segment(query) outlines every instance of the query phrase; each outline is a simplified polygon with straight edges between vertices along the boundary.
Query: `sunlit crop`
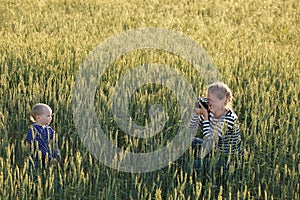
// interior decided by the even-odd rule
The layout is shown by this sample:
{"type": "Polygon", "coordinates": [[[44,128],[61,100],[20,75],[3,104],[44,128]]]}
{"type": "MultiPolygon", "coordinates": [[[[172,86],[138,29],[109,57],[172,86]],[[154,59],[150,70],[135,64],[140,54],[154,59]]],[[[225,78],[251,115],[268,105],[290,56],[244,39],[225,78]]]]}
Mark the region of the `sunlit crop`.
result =
{"type": "MultiPolygon", "coordinates": [[[[162,1],[154,0],[147,1],[69,0],[1,0],[0,7],[0,182],[0,199],[43,199],[55,197],[66,199],[213,199],[225,197],[229,199],[300,199],[300,148],[299,100],[300,96],[299,39],[299,2],[295,0],[280,1],[270,0],[233,1],[167,0],[162,1]],[[177,161],[162,169],[147,173],[126,173],[108,168],[90,154],[82,143],[74,124],[72,108],[72,94],[76,73],[84,60],[92,50],[104,40],[121,32],[142,27],[161,27],[181,32],[194,40],[208,52],[222,76],[222,80],[230,86],[234,93],[234,108],[239,117],[245,150],[245,163],[239,172],[239,176],[226,181],[226,190],[219,184],[217,176],[205,182],[194,177],[191,172],[193,160],[191,150],[182,155],[177,161]],[[58,166],[51,166],[44,172],[37,172],[37,182],[33,182],[33,174],[28,172],[29,158],[29,148],[24,142],[30,122],[29,113],[32,105],[38,102],[44,102],[52,107],[54,114],[51,126],[57,131],[62,160],[58,166]],[[62,186],[62,191],[58,193],[54,191],[54,180],[58,180],[62,186]],[[41,181],[45,175],[45,186],[41,181]]],[[[100,79],[95,98],[96,112],[101,125],[112,142],[120,147],[135,152],[150,152],[165,145],[174,137],[180,123],[180,108],[175,96],[166,87],[155,85],[148,85],[141,88],[132,97],[130,107],[132,117],[139,125],[143,126],[150,122],[148,110],[151,105],[161,102],[169,116],[162,132],[146,140],[131,137],[117,127],[110,110],[111,95],[117,81],[126,71],[136,66],[151,63],[158,63],[167,65],[181,72],[193,86],[198,96],[204,92],[205,86],[202,76],[187,62],[175,55],[163,51],[146,49],[129,53],[117,59],[109,68],[100,79]]]]}

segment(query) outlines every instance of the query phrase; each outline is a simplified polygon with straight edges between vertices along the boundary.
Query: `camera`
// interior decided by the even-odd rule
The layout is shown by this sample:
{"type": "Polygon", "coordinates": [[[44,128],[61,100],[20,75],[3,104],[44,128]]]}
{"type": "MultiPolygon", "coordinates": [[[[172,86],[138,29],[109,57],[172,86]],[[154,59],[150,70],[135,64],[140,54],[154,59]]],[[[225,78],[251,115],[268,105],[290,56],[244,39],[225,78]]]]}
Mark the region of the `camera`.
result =
{"type": "Polygon", "coordinates": [[[208,99],[205,97],[199,97],[195,105],[197,109],[198,108],[201,108],[200,104],[202,104],[202,105],[205,109],[209,110],[209,106],[208,99]]]}

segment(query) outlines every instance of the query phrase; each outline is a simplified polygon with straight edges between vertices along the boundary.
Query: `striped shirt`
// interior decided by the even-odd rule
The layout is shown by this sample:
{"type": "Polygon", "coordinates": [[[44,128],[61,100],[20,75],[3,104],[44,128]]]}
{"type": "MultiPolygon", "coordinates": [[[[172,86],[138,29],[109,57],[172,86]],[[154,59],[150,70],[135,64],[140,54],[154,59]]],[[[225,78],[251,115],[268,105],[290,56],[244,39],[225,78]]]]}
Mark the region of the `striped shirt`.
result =
{"type": "Polygon", "coordinates": [[[201,126],[203,131],[203,137],[204,141],[213,140],[214,134],[215,132],[218,138],[217,150],[226,155],[238,153],[239,155],[243,155],[243,147],[241,138],[240,133],[239,123],[237,115],[235,114],[233,110],[229,109],[223,117],[219,118],[214,117],[213,113],[209,113],[209,120],[204,120],[203,116],[198,115],[194,113],[190,122],[190,128],[197,128],[201,126]]]}
{"type": "MultiPolygon", "coordinates": [[[[42,127],[42,126],[35,124],[33,124],[30,128],[28,132],[26,140],[30,144],[37,142],[38,144],[38,148],[42,153],[42,160],[43,158],[43,161],[48,153],[48,158],[50,161],[53,157],[53,154],[54,152],[50,150],[49,141],[52,140],[53,140],[54,134],[54,130],[49,126],[42,127]]],[[[34,145],[34,150],[36,150],[35,147],[34,145]]]]}

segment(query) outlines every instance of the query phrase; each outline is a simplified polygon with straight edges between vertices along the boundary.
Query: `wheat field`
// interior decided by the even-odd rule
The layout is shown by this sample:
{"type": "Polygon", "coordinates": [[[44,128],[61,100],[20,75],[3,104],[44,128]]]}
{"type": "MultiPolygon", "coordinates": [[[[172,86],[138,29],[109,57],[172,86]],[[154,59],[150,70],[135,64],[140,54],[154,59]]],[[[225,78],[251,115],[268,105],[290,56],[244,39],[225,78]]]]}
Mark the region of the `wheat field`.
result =
{"type": "MultiPolygon", "coordinates": [[[[0,9],[0,95],[0,199],[175,199],[300,199],[300,146],[299,101],[300,97],[299,36],[299,2],[295,0],[280,1],[270,0],[261,1],[255,0],[244,1],[220,0],[197,1],[193,0],[148,0],[111,1],[105,0],[1,0],[0,9]],[[190,148],[180,158],[166,167],[148,173],[129,173],[111,169],[91,155],[81,140],[74,122],[72,102],[76,74],[89,53],[103,41],[122,32],[145,27],[163,28],[180,32],[197,42],[210,56],[221,75],[222,80],[230,86],[234,93],[234,108],[239,117],[245,152],[245,162],[240,171],[240,176],[227,181],[226,190],[218,184],[217,176],[204,183],[201,179],[194,179],[191,170],[192,160],[190,148]],[[28,172],[28,161],[29,149],[25,142],[26,134],[30,124],[29,115],[32,105],[42,101],[52,107],[54,114],[51,125],[58,134],[58,142],[62,158],[58,166],[49,166],[46,171],[37,173],[37,182],[33,182],[33,174],[28,172]],[[55,179],[59,181],[62,187],[60,192],[53,191],[55,179]]],[[[200,95],[206,87],[201,76],[183,59],[164,51],[146,49],[128,53],[111,64],[100,79],[95,96],[95,112],[108,137],[114,144],[137,152],[152,151],[166,145],[176,133],[181,113],[176,96],[165,87],[154,85],[144,86],[132,96],[129,110],[133,119],[142,126],[150,119],[146,111],[149,106],[158,102],[162,104],[169,116],[162,133],[145,140],[133,138],[119,130],[110,110],[109,103],[114,86],[124,73],[135,66],[147,63],[158,63],[167,65],[181,72],[191,84],[196,94],[200,95]]]]}

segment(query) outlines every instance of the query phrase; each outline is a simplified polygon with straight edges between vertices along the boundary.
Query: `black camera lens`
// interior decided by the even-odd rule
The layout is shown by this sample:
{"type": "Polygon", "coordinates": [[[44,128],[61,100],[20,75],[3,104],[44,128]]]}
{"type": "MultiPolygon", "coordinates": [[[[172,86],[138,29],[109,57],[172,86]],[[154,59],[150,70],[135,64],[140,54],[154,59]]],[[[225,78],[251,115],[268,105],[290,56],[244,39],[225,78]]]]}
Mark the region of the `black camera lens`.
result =
{"type": "Polygon", "coordinates": [[[200,97],[196,103],[196,107],[199,108],[201,108],[200,103],[201,103],[204,108],[208,110],[209,110],[209,106],[207,98],[203,97],[200,97]]]}

